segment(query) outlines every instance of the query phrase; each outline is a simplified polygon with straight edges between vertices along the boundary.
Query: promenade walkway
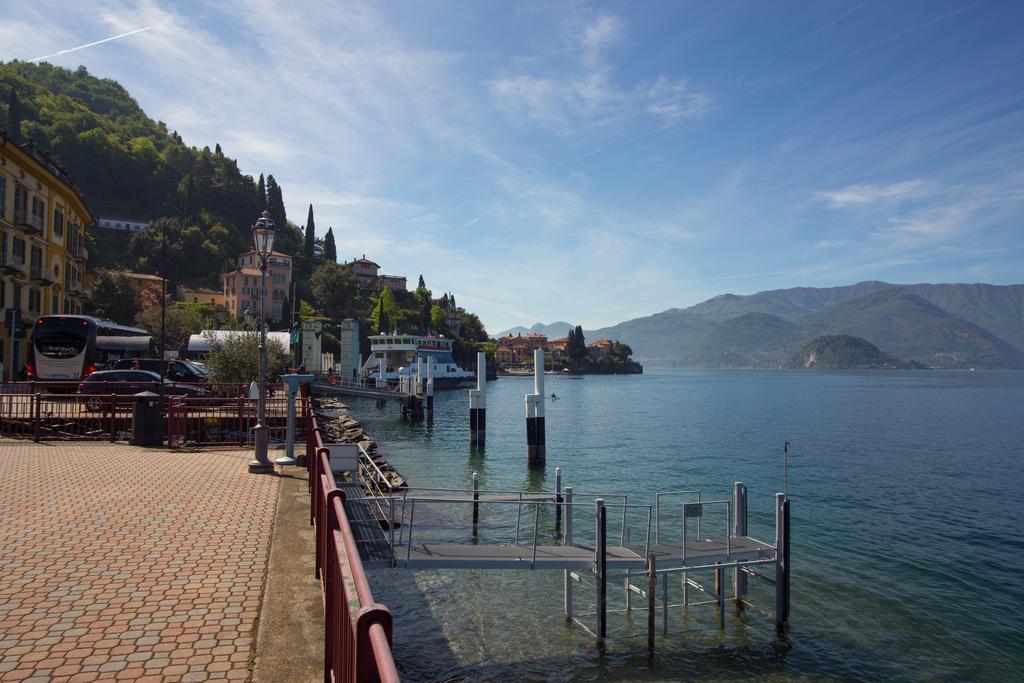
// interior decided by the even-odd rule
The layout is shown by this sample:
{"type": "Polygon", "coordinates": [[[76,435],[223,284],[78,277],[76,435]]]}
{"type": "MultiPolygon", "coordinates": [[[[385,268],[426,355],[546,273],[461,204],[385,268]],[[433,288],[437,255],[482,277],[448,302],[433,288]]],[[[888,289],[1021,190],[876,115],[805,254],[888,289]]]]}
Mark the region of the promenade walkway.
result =
{"type": "Polygon", "coordinates": [[[195,681],[250,678],[254,653],[254,633],[259,612],[280,482],[278,477],[249,475],[245,466],[252,453],[241,449],[189,453],[137,448],[121,444],[70,442],[38,443],[0,439],[0,680],[81,681],[124,679],[195,681]]]}

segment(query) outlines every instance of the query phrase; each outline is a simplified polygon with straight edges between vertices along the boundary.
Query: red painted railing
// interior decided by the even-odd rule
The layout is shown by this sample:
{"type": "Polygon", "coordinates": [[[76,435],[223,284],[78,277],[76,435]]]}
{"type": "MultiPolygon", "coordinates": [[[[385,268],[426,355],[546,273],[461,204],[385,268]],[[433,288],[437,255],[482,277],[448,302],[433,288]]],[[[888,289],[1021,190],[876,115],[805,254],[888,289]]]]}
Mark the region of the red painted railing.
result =
{"type": "Polygon", "coordinates": [[[322,581],[325,618],[324,681],[381,681],[390,682],[399,680],[391,649],[392,635],[392,618],[387,608],[375,602],[344,509],[344,492],[337,488],[330,466],[329,451],[325,448],[312,406],[307,401],[305,405],[306,451],[311,499],[310,520],[316,531],[316,575],[322,581]]]}

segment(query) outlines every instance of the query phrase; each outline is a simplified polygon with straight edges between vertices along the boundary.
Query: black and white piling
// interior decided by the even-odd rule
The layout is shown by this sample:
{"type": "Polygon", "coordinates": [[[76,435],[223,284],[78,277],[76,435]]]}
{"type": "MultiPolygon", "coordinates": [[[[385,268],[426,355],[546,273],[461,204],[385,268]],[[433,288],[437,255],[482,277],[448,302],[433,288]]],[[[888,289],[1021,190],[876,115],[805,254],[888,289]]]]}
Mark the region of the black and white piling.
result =
{"type": "Polygon", "coordinates": [[[379,360],[379,370],[377,379],[376,384],[378,388],[385,388],[387,385],[387,381],[385,375],[386,367],[386,363],[385,358],[381,357],[379,360]]]}
{"type": "Polygon", "coordinates": [[[544,407],[545,403],[544,386],[544,351],[537,348],[534,352],[534,393],[525,395],[526,415],[528,466],[540,468],[545,467],[546,457],[546,449],[544,407]]]}
{"type": "Polygon", "coordinates": [[[477,352],[477,388],[469,390],[470,422],[470,447],[482,448],[485,446],[486,434],[486,352],[477,352]]]}
{"type": "Polygon", "coordinates": [[[425,403],[428,419],[433,419],[434,401],[434,367],[433,360],[428,357],[426,371],[425,403]]]}

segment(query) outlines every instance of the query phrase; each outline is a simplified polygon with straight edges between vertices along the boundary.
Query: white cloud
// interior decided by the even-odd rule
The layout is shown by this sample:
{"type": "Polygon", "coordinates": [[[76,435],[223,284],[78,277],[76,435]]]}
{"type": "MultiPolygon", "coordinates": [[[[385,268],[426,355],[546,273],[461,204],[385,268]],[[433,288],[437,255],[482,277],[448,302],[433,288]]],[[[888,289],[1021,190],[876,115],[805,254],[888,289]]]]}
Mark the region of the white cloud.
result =
{"type": "Polygon", "coordinates": [[[926,191],[926,185],[924,181],[918,179],[884,185],[850,185],[837,191],[819,192],[817,196],[828,201],[831,207],[842,207],[854,205],[871,204],[884,201],[897,201],[920,196],[926,191]]]}
{"type": "Polygon", "coordinates": [[[558,59],[541,74],[520,73],[505,75],[491,80],[488,84],[493,99],[509,119],[516,121],[527,119],[561,128],[575,128],[585,125],[604,125],[647,113],[671,125],[685,119],[701,117],[713,108],[713,99],[709,94],[690,84],[684,79],[671,79],[662,74],[631,88],[615,80],[613,64],[607,53],[622,37],[624,26],[621,20],[611,15],[601,14],[572,33],[569,64],[558,64],[558,59]]]}

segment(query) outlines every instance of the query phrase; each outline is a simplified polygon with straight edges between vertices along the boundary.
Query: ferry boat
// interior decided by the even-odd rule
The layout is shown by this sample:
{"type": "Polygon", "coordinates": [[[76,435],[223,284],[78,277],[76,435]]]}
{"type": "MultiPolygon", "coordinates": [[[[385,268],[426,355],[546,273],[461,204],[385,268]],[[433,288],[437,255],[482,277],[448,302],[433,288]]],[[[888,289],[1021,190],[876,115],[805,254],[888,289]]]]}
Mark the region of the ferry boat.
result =
{"type": "MultiPolygon", "coordinates": [[[[402,374],[415,376],[419,359],[433,364],[434,389],[453,388],[472,383],[476,377],[475,373],[460,368],[452,356],[452,348],[454,340],[443,337],[393,333],[370,336],[371,354],[361,368],[361,377],[376,381],[380,373],[381,360],[384,359],[384,380],[391,382],[397,382],[402,374]]],[[[427,378],[426,366],[421,377],[427,378]]]]}

